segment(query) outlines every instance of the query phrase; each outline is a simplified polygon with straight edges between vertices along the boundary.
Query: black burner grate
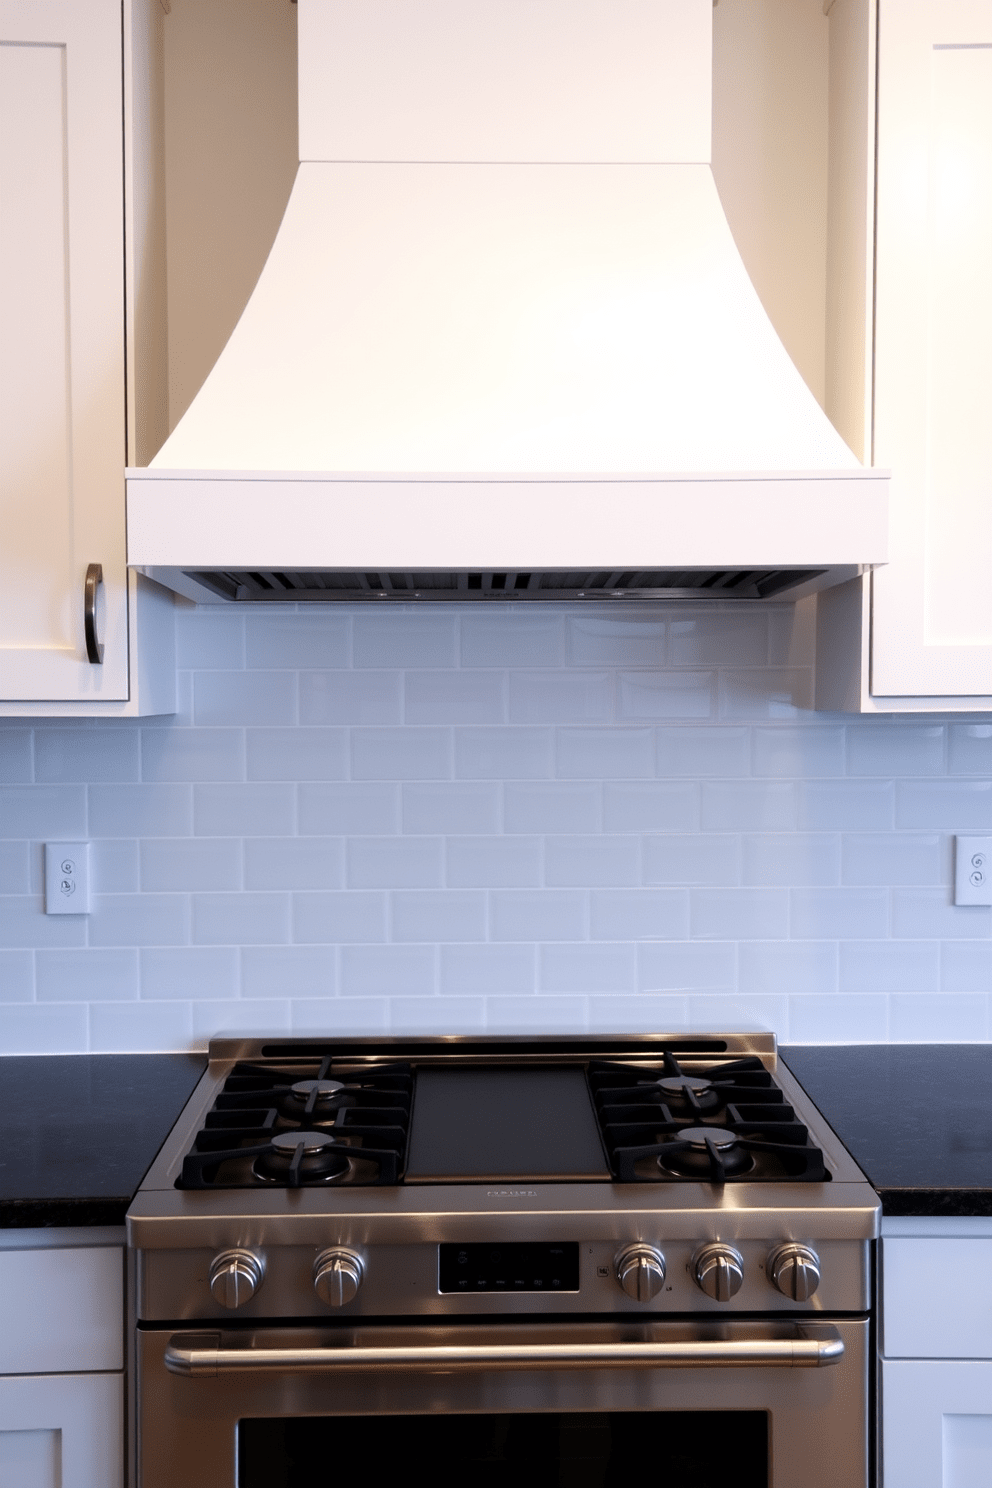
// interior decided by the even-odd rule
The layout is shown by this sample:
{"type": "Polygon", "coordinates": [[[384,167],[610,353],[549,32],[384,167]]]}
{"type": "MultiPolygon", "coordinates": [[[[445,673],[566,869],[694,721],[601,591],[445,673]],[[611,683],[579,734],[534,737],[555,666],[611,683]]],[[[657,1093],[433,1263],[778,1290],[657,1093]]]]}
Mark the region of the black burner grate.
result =
{"type": "Polygon", "coordinates": [[[821,1182],[830,1179],[822,1155],[758,1057],[715,1062],[679,1061],[666,1049],[660,1062],[629,1064],[597,1062],[589,1066],[589,1079],[614,1179],[625,1182],[759,1182],[792,1181],[821,1182]]]}
{"type": "Polygon", "coordinates": [[[239,1063],[234,1066],[186,1157],[176,1186],[185,1189],[242,1188],[260,1186],[389,1185],[399,1183],[405,1164],[412,1098],[412,1072],[409,1065],[363,1066],[329,1055],[319,1058],[269,1063],[239,1063]]]}

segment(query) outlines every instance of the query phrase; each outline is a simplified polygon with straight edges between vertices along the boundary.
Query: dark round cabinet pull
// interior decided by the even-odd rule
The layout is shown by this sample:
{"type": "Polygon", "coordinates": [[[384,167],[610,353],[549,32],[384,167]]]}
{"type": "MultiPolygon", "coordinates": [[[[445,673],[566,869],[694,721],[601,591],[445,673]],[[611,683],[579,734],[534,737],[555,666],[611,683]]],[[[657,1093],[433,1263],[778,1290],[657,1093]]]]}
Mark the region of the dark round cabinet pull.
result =
{"type": "Polygon", "coordinates": [[[96,607],[98,591],[103,582],[102,564],[92,562],[87,568],[84,589],[84,631],[87,659],[91,664],[98,665],[103,663],[104,655],[104,644],[98,640],[96,620],[96,607]]]}

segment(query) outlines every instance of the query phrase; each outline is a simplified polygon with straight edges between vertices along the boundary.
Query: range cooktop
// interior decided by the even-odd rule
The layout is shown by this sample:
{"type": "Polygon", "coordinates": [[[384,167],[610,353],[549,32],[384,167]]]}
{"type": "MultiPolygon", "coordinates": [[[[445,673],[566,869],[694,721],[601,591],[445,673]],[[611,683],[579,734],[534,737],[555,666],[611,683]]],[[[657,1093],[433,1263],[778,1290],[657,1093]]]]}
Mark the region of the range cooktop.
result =
{"type": "Polygon", "coordinates": [[[184,1156],[176,1188],[202,1189],[546,1182],[565,1183],[823,1183],[830,1177],[821,1152],[760,1056],[734,1057],[723,1039],[571,1043],[458,1045],[457,1051],[429,1044],[391,1049],[349,1044],[266,1046],[254,1059],[234,1061],[184,1156]]]}

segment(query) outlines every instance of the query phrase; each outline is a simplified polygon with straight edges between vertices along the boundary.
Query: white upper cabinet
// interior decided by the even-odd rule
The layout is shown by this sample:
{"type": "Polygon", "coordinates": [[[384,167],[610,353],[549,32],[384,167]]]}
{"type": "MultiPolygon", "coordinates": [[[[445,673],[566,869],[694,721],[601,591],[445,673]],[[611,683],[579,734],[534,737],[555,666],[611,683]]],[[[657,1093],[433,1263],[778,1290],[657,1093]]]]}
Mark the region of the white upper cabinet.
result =
{"type": "Polygon", "coordinates": [[[875,696],[921,693],[938,697],[992,695],[992,155],[992,0],[882,0],[879,25],[878,190],[876,269],[875,462],[894,469],[890,565],[874,574],[872,691],[875,696]]]}
{"type": "MultiPolygon", "coordinates": [[[[129,602],[124,523],[125,409],[125,252],[123,48],[120,0],[0,0],[0,712],[114,713],[165,710],[169,699],[138,699],[138,625],[147,617],[153,629],[162,600],[133,584],[129,602]],[[99,565],[103,582],[90,584],[92,616],[87,646],[86,581],[91,565],[99,565]]],[[[168,624],[153,646],[168,653],[168,624]]]]}
{"type": "MultiPolygon", "coordinates": [[[[992,0],[878,0],[876,220],[874,238],[874,337],[873,464],[891,468],[890,561],[870,578],[826,597],[820,607],[818,705],[875,711],[992,710],[992,256],[992,0]]],[[[839,213],[830,225],[838,256],[858,257],[848,214],[839,213]]],[[[842,13],[869,12],[868,0],[836,0],[830,19],[845,25],[842,13]]],[[[871,267],[872,234],[867,231],[862,262],[871,267]]],[[[836,348],[848,330],[835,321],[832,332],[836,348]]]]}

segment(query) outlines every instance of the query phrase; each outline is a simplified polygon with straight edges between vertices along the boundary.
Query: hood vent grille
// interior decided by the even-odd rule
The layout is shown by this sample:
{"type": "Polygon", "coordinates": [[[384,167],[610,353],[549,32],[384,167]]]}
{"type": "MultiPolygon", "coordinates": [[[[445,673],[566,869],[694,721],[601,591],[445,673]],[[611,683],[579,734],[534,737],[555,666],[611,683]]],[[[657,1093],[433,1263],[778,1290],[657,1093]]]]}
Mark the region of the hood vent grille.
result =
{"type": "Polygon", "coordinates": [[[331,601],[394,600],[528,600],[533,601],[727,598],[764,601],[821,577],[823,569],[778,568],[774,569],[714,569],[628,570],[460,571],[442,570],[413,572],[337,570],[187,570],[185,576],[226,600],[257,602],[295,600],[331,601]]]}

